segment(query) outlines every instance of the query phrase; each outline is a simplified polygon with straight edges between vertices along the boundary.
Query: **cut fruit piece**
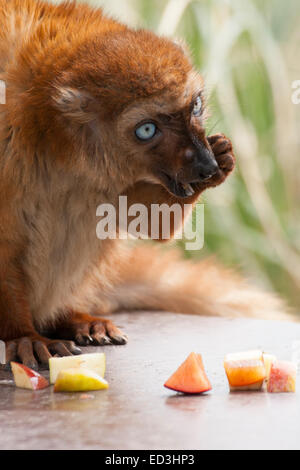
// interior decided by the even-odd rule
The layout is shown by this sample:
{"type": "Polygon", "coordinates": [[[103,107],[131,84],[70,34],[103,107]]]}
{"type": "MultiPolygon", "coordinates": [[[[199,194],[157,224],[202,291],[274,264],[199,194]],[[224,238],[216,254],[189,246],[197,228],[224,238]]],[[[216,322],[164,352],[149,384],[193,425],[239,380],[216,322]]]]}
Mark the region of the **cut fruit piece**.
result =
{"type": "Polygon", "coordinates": [[[277,361],[272,363],[271,370],[267,390],[270,393],[292,393],[296,391],[296,386],[297,366],[293,362],[283,361],[277,361]]]}
{"type": "Polygon", "coordinates": [[[80,368],[72,368],[60,371],[56,380],[54,387],[54,392],[82,392],[100,390],[107,389],[108,385],[107,381],[99,375],[93,371],[84,368],[78,367],[80,368]]]}
{"type": "Polygon", "coordinates": [[[266,376],[266,381],[268,382],[271,370],[271,368],[272,364],[278,359],[273,355],[265,353],[263,353],[263,361],[265,366],[266,376]]]}
{"type": "Polygon", "coordinates": [[[11,366],[16,387],[32,390],[38,390],[43,389],[49,386],[49,381],[35,371],[21,364],[15,362],[11,362],[11,366]]]}
{"type": "Polygon", "coordinates": [[[266,377],[266,373],[262,351],[258,350],[229,354],[225,357],[224,366],[231,391],[242,390],[261,390],[266,377]]]}
{"type": "Polygon", "coordinates": [[[238,386],[231,386],[229,383],[230,387],[230,391],[258,391],[262,390],[263,384],[264,384],[264,380],[262,380],[260,381],[250,385],[238,386]]]}
{"type": "Polygon", "coordinates": [[[164,386],[175,391],[184,393],[189,394],[196,394],[206,392],[212,389],[211,384],[205,372],[203,363],[201,355],[196,353],[192,352],[171,377],[165,382],[164,386]]]}
{"type": "Polygon", "coordinates": [[[105,371],[105,353],[92,353],[90,354],[84,354],[77,356],[69,356],[49,359],[50,379],[50,383],[54,384],[60,371],[72,368],[85,368],[95,372],[101,377],[104,377],[105,371]]]}

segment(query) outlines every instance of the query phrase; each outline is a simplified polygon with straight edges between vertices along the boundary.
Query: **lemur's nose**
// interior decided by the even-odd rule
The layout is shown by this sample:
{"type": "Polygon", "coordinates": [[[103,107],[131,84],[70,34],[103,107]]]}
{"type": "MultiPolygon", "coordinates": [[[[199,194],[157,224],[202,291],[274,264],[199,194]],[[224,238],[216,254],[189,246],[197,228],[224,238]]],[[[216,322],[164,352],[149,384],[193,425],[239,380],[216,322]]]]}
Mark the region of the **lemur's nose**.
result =
{"type": "Polygon", "coordinates": [[[218,169],[218,163],[212,160],[211,162],[203,164],[202,162],[198,164],[200,178],[204,181],[208,180],[214,176],[217,173],[218,169]]]}
{"type": "Polygon", "coordinates": [[[211,178],[215,175],[219,168],[214,156],[212,152],[203,145],[198,148],[195,147],[186,149],[185,154],[186,159],[193,164],[194,170],[193,168],[193,173],[199,178],[203,181],[207,180],[211,178]]]}

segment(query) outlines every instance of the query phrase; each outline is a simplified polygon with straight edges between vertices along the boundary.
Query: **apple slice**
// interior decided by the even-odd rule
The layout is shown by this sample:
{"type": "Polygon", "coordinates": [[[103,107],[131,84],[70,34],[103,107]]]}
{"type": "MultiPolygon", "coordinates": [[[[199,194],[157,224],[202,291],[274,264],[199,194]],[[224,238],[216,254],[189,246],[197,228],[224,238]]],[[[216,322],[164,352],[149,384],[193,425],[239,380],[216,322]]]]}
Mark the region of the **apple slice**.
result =
{"type": "Polygon", "coordinates": [[[243,390],[241,391],[250,390],[261,390],[266,376],[266,371],[262,351],[258,350],[248,351],[239,353],[229,354],[225,357],[224,366],[231,391],[243,390]]]}
{"type": "Polygon", "coordinates": [[[16,387],[32,390],[38,390],[43,389],[49,386],[49,381],[35,371],[21,364],[15,362],[11,362],[11,366],[16,387]]]}
{"type": "Polygon", "coordinates": [[[54,387],[54,392],[82,392],[98,390],[107,389],[108,385],[107,381],[99,375],[93,371],[84,368],[78,367],[80,368],[72,368],[60,371],[56,380],[54,387]]]}
{"type": "Polygon", "coordinates": [[[168,388],[178,392],[182,392],[188,394],[197,394],[201,393],[206,392],[212,389],[211,384],[205,372],[203,363],[201,355],[196,353],[192,352],[187,358],[167,381],[165,382],[164,386],[168,388]]]}
{"type": "Polygon", "coordinates": [[[85,368],[93,371],[102,377],[104,377],[105,371],[105,353],[92,353],[90,354],[84,354],[77,356],[69,356],[49,359],[50,379],[50,383],[54,384],[60,371],[71,368],[85,368]]]}
{"type": "Polygon", "coordinates": [[[268,393],[294,393],[296,389],[296,385],[297,367],[293,362],[283,361],[276,361],[272,363],[267,389],[268,393]]]}

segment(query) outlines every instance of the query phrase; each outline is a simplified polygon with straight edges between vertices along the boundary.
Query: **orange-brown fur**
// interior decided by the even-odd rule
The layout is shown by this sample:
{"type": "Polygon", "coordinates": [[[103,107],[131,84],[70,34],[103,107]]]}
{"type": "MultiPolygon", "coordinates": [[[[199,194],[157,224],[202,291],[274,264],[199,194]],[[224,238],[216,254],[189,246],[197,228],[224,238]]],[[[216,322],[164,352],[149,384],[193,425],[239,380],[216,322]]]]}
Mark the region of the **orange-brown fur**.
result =
{"type": "Polygon", "coordinates": [[[273,316],[280,305],[273,298],[255,292],[234,275],[208,261],[200,264],[182,263],[171,253],[156,253],[157,248],[141,246],[133,249],[118,240],[98,240],[95,234],[97,205],[108,202],[117,205],[119,194],[127,194],[130,202],[157,203],[195,203],[202,191],[222,183],[234,167],[234,159],[230,142],[224,136],[206,137],[203,118],[190,120],[190,104],[194,94],[203,92],[203,83],[180,46],[146,31],[135,31],[103,15],[101,10],[69,2],[56,6],[37,0],[0,0],[0,79],[7,84],[7,103],[0,106],[0,338],[9,342],[10,357],[18,352],[24,362],[35,366],[31,342],[39,359],[48,358],[43,343],[58,353],[67,352],[55,341],[41,336],[43,330],[53,329],[55,338],[72,339],[83,345],[91,337],[97,345],[111,340],[121,344],[126,338],[113,324],[95,316],[123,309],[156,309],[199,314],[258,315],[273,316]],[[191,133],[214,155],[219,165],[218,173],[208,182],[195,184],[195,195],[183,200],[171,193],[159,175],[164,171],[189,180],[185,150],[192,145],[191,133]],[[164,131],[164,139],[156,147],[137,145],[132,139],[132,126],[152,115],[158,116],[164,131]]]}

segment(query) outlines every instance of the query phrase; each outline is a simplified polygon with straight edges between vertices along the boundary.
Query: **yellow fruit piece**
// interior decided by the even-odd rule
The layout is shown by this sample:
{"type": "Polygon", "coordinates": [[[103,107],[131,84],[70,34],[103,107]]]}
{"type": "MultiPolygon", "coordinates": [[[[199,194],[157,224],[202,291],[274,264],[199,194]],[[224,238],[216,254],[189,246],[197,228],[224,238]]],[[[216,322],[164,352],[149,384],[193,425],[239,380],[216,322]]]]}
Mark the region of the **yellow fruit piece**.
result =
{"type": "Polygon", "coordinates": [[[69,356],[49,359],[50,379],[50,383],[53,384],[55,383],[57,378],[60,371],[72,368],[85,368],[89,370],[93,371],[101,377],[104,377],[105,371],[105,366],[106,362],[104,353],[92,353],[90,354],[84,354],[76,356],[69,356]]]}
{"type": "Polygon", "coordinates": [[[266,373],[262,351],[258,350],[229,354],[225,357],[224,365],[231,391],[232,390],[260,390],[266,377],[266,373]]]}
{"type": "Polygon", "coordinates": [[[60,371],[56,380],[54,387],[54,392],[82,392],[100,390],[107,389],[108,385],[107,381],[93,371],[89,370],[85,368],[73,368],[60,371]]]}

